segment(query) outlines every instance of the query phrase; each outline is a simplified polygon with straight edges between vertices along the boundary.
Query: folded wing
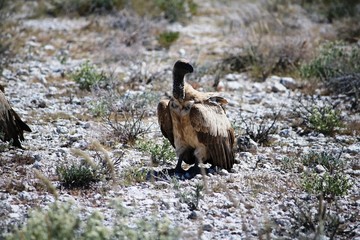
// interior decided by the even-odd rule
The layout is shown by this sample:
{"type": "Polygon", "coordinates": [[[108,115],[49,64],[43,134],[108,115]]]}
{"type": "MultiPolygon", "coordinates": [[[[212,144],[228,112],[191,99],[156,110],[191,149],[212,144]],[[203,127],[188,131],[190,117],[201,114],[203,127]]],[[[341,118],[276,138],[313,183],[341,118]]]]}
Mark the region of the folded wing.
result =
{"type": "Polygon", "coordinates": [[[212,100],[202,103],[194,104],[190,112],[190,120],[193,127],[197,133],[198,138],[201,143],[206,146],[210,157],[207,161],[211,164],[228,170],[232,168],[234,163],[234,155],[233,151],[234,137],[234,132],[232,127],[221,104],[212,100]]]}
{"type": "Polygon", "coordinates": [[[161,100],[158,105],[157,110],[158,122],[160,126],[161,131],[164,136],[165,137],[169,140],[173,147],[175,148],[173,131],[173,127],[172,122],[169,105],[169,100],[161,100]]]}
{"type": "Polygon", "coordinates": [[[20,142],[24,140],[23,132],[26,131],[31,132],[30,128],[27,124],[23,122],[17,113],[12,109],[7,100],[4,94],[1,90],[0,92],[0,138],[4,141],[12,141],[13,146],[17,147],[22,148],[20,142]]]}

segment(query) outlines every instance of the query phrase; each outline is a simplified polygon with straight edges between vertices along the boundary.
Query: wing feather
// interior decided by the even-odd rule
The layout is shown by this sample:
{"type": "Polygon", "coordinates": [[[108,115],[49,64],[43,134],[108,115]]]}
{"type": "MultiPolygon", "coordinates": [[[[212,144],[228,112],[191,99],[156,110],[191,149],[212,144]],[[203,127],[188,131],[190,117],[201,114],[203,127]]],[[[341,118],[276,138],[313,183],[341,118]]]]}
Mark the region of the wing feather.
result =
{"type": "Polygon", "coordinates": [[[209,103],[202,103],[194,104],[190,112],[190,120],[193,127],[198,134],[198,138],[201,143],[205,145],[211,158],[206,160],[211,164],[225,169],[231,169],[234,163],[234,155],[233,150],[234,138],[234,134],[233,129],[230,122],[227,117],[223,109],[220,105],[208,102],[209,103]]]}
{"type": "Polygon", "coordinates": [[[13,145],[21,148],[20,140],[22,141],[24,140],[23,131],[26,131],[31,132],[31,130],[27,124],[23,122],[16,112],[12,109],[3,92],[1,90],[0,93],[0,138],[4,141],[13,141],[13,145]]]}
{"type": "Polygon", "coordinates": [[[164,136],[165,137],[169,140],[173,147],[175,148],[174,140],[173,127],[172,122],[169,105],[169,100],[161,100],[158,105],[157,110],[158,122],[160,126],[161,131],[164,136]]]}

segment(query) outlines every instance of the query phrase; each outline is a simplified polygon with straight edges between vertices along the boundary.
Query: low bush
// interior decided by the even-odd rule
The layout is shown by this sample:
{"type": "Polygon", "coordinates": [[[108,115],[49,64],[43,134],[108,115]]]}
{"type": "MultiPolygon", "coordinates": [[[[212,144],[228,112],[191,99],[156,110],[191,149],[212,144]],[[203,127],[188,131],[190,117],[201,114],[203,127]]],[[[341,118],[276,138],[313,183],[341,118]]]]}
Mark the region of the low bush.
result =
{"type": "Polygon", "coordinates": [[[310,105],[304,105],[299,99],[299,103],[294,110],[295,115],[303,119],[303,123],[305,126],[306,130],[314,130],[320,133],[327,135],[332,135],[339,131],[342,126],[343,128],[343,119],[340,110],[336,109],[336,106],[326,102],[317,102],[316,103],[314,99],[310,105]]]}
{"type": "Polygon", "coordinates": [[[111,111],[112,113],[108,115],[107,122],[109,127],[112,132],[112,135],[116,137],[120,142],[133,145],[138,138],[150,132],[151,125],[145,123],[147,117],[155,112],[151,109],[156,109],[155,105],[158,101],[158,94],[145,93],[135,94],[130,93],[126,93],[121,96],[118,102],[112,107],[111,111]]]}
{"type": "Polygon", "coordinates": [[[89,165],[84,162],[80,163],[74,163],[68,166],[66,165],[61,165],[56,168],[56,171],[59,177],[59,179],[62,185],[67,188],[88,188],[91,184],[100,180],[100,177],[96,171],[96,169],[92,169],[89,165]]]}
{"type": "Polygon", "coordinates": [[[163,17],[169,21],[169,22],[184,21],[187,16],[196,14],[198,5],[192,0],[153,0],[149,1],[139,0],[63,0],[65,1],[57,0],[53,0],[49,1],[41,1],[37,10],[36,15],[41,16],[45,14],[56,17],[65,15],[70,16],[87,16],[93,14],[102,14],[111,13],[128,7],[141,16],[147,16],[156,18],[163,17]]]}
{"type": "Polygon", "coordinates": [[[138,148],[142,151],[149,153],[151,157],[152,163],[156,165],[160,163],[166,163],[169,161],[175,160],[176,158],[176,154],[173,148],[168,140],[163,139],[163,142],[160,144],[150,141],[142,141],[138,142],[138,148]]]}
{"type": "Polygon", "coordinates": [[[175,190],[178,190],[178,193],[176,195],[182,203],[186,203],[191,211],[196,210],[197,210],[199,206],[199,202],[204,196],[203,197],[204,185],[202,184],[196,184],[192,190],[193,191],[184,191],[181,189],[180,188],[180,184],[177,182],[178,180],[174,178],[173,182],[175,190]]]}
{"type": "Polygon", "coordinates": [[[39,209],[32,212],[26,224],[7,237],[8,240],[17,239],[29,240],[34,239],[41,240],[54,239],[109,239],[110,235],[110,231],[103,223],[103,218],[97,211],[84,219],[81,219],[78,210],[73,208],[71,203],[62,204],[58,202],[53,203],[47,210],[43,210],[39,209]]]}
{"type": "Polygon", "coordinates": [[[358,13],[357,7],[359,3],[357,0],[308,0],[304,1],[301,1],[301,4],[308,12],[313,13],[314,11],[321,15],[322,17],[326,19],[327,22],[331,22],[334,20],[347,17],[352,17],[356,16],[359,12],[358,13]]]}
{"type": "Polygon", "coordinates": [[[318,195],[323,195],[327,199],[333,199],[337,196],[343,196],[352,188],[352,184],[347,176],[341,173],[337,173],[331,174],[327,172],[321,175],[317,173],[305,173],[302,178],[303,182],[303,187],[307,192],[312,193],[318,195]]]}
{"type": "Polygon", "coordinates": [[[320,197],[315,199],[315,203],[305,200],[306,201],[295,199],[294,206],[296,207],[291,209],[291,213],[293,220],[293,224],[291,238],[308,239],[311,235],[311,239],[321,239],[325,238],[334,239],[352,239],[355,235],[355,228],[350,226],[356,217],[356,213],[350,214],[344,214],[344,209],[337,204],[328,204],[321,195],[320,197]]]}
{"type": "Polygon", "coordinates": [[[138,183],[145,182],[147,179],[148,170],[140,164],[141,165],[130,166],[128,167],[123,169],[120,175],[120,178],[122,182],[125,186],[129,186],[138,183]]]}
{"type": "Polygon", "coordinates": [[[242,125],[241,128],[243,128],[245,132],[245,134],[249,136],[252,140],[258,143],[263,145],[267,145],[270,143],[269,140],[270,135],[276,133],[277,129],[277,127],[276,123],[280,114],[281,113],[274,113],[272,117],[270,120],[263,117],[260,123],[257,124],[255,118],[251,118],[245,119],[241,116],[242,125]]]}
{"type": "Polygon", "coordinates": [[[357,44],[353,45],[347,45],[343,42],[328,42],[321,46],[315,58],[301,66],[300,70],[302,77],[312,80],[319,81],[331,92],[337,94],[344,94],[353,97],[352,103],[353,109],[357,109],[360,96],[360,48],[357,44]]]}
{"type": "Polygon", "coordinates": [[[164,15],[165,19],[166,19],[170,22],[182,21],[185,20],[187,13],[194,14],[196,14],[197,8],[197,4],[192,0],[155,0],[156,5],[164,15]]]}
{"type": "Polygon", "coordinates": [[[302,156],[301,159],[302,164],[309,169],[303,174],[302,179],[303,183],[303,187],[307,192],[312,193],[317,195],[321,194],[325,198],[329,199],[333,199],[337,196],[341,196],[345,195],[352,186],[352,184],[349,179],[344,173],[345,162],[341,158],[341,153],[337,155],[330,153],[324,151],[319,153],[312,151],[302,156]],[[325,169],[323,173],[319,173],[315,170],[317,166],[321,166],[325,169]]]}
{"type": "Polygon", "coordinates": [[[150,126],[146,126],[144,122],[145,115],[145,111],[138,114],[133,110],[128,113],[124,114],[115,114],[112,119],[109,115],[107,122],[111,129],[113,134],[120,142],[131,145],[135,144],[137,139],[141,136],[146,134],[150,132],[150,126]]]}
{"type": "Polygon", "coordinates": [[[220,62],[218,66],[224,73],[236,71],[237,72],[247,72],[256,80],[261,81],[265,81],[265,79],[271,75],[291,75],[298,76],[298,68],[300,67],[301,63],[307,56],[307,48],[306,41],[283,40],[275,43],[260,39],[257,43],[252,42],[244,48],[243,52],[235,55],[231,53],[220,62]]]}
{"type": "Polygon", "coordinates": [[[179,32],[166,31],[159,34],[157,39],[160,45],[165,48],[169,48],[172,44],[174,42],[179,38],[179,32]]]}
{"type": "Polygon", "coordinates": [[[64,164],[60,164],[56,167],[56,171],[58,175],[60,181],[63,186],[67,188],[89,188],[93,182],[97,182],[101,180],[111,180],[115,181],[115,167],[120,164],[122,159],[123,155],[121,155],[117,158],[111,160],[108,153],[100,143],[95,140],[92,145],[95,150],[95,153],[93,157],[89,156],[86,152],[76,149],[72,149],[72,153],[76,156],[81,158],[81,161],[72,163],[69,165],[64,164]]]}
{"type": "Polygon", "coordinates": [[[336,171],[341,170],[345,167],[345,163],[341,158],[341,153],[336,156],[334,154],[330,153],[324,151],[319,153],[319,152],[312,151],[302,156],[301,159],[302,164],[308,167],[314,168],[318,165],[320,165],[326,168],[326,170],[330,173],[332,173],[336,171]]]}
{"type": "Polygon", "coordinates": [[[333,78],[350,75],[353,74],[360,73],[360,64],[358,64],[360,60],[360,47],[356,45],[352,46],[348,46],[343,42],[327,42],[319,47],[316,57],[309,62],[302,65],[300,70],[303,77],[308,78],[318,79],[322,81],[327,81],[333,78]]]}
{"type": "Polygon", "coordinates": [[[87,16],[96,13],[100,14],[112,12],[116,10],[124,7],[126,2],[125,0],[66,0],[62,1],[58,0],[52,0],[46,3],[40,2],[41,3],[39,7],[37,15],[41,15],[45,14],[56,17],[64,15],[71,16],[87,16]]]}
{"type": "Polygon", "coordinates": [[[342,123],[340,113],[338,110],[336,110],[329,106],[326,106],[322,108],[313,107],[310,112],[308,120],[309,122],[309,126],[315,130],[321,133],[328,135],[333,134],[336,129],[337,128],[342,126],[342,123]]]}
{"type": "Polygon", "coordinates": [[[160,239],[164,240],[179,239],[180,231],[178,228],[172,226],[170,221],[166,218],[159,219],[154,217],[148,217],[144,219],[140,219],[129,222],[128,211],[119,203],[114,203],[114,223],[109,226],[105,226],[104,222],[104,218],[102,214],[98,212],[94,212],[90,215],[80,214],[79,209],[75,208],[72,203],[65,203],[55,202],[49,206],[47,210],[41,209],[33,211],[25,224],[5,238],[9,240],[29,240],[33,239],[40,240],[54,239],[52,240],[75,239],[85,240],[90,239],[102,240],[119,239],[160,239]]]}
{"type": "Polygon", "coordinates": [[[75,71],[71,76],[74,81],[79,84],[79,88],[83,90],[87,90],[90,91],[93,86],[98,85],[106,85],[106,82],[108,78],[103,72],[99,72],[89,61],[84,62],[86,63],[81,64],[80,68],[75,71]]]}

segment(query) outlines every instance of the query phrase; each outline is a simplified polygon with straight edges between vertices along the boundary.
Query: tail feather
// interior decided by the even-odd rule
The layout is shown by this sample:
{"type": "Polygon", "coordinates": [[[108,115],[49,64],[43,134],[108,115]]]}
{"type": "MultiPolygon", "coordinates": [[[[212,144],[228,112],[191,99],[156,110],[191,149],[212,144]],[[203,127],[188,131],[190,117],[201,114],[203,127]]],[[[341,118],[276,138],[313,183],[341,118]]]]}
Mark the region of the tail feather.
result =
{"type": "Polygon", "coordinates": [[[12,109],[11,108],[12,112],[12,116],[13,115],[15,119],[15,123],[18,129],[20,129],[24,131],[31,132],[32,132],[32,131],[28,125],[24,122],[21,119],[17,113],[12,109]]]}

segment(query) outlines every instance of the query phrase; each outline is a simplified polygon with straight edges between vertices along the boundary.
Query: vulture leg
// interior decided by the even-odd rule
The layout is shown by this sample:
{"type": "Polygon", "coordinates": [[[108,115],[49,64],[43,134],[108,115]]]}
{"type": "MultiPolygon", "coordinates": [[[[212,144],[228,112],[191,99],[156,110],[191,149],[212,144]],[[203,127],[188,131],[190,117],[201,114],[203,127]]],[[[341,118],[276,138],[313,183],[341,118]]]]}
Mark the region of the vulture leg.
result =
{"type": "Polygon", "coordinates": [[[186,150],[182,152],[179,156],[178,162],[175,169],[175,174],[181,178],[190,179],[201,173],[202,169],[200,168],[198,158],[196,157],[199,151],[199,149],[195,150],[194,148],[187,148],[186,150]],[[184,162],[190,165],[194,165],[189,168],[189,169],[185,171],[182,167],[182,162],[184,162]]]}
{"type": "Polygon", "coordinates": [[[177,164],[175,168],[175,174],[183,174],[185,172],[182,167],[182,160],[183,159],[179,158],[177,164]]]}
{"type": "Polygon", "coordinates": [[[186,149],[182,151],[179,155],[178,162],[176,166],[175,170],[178,170],[179,172],[183,171],[182,166],[181,168],[182,162],[184,162],[190,165],[198,163],[195,155],[194,154],[195,149],[191,148],[186,148],[186,149]]]}

